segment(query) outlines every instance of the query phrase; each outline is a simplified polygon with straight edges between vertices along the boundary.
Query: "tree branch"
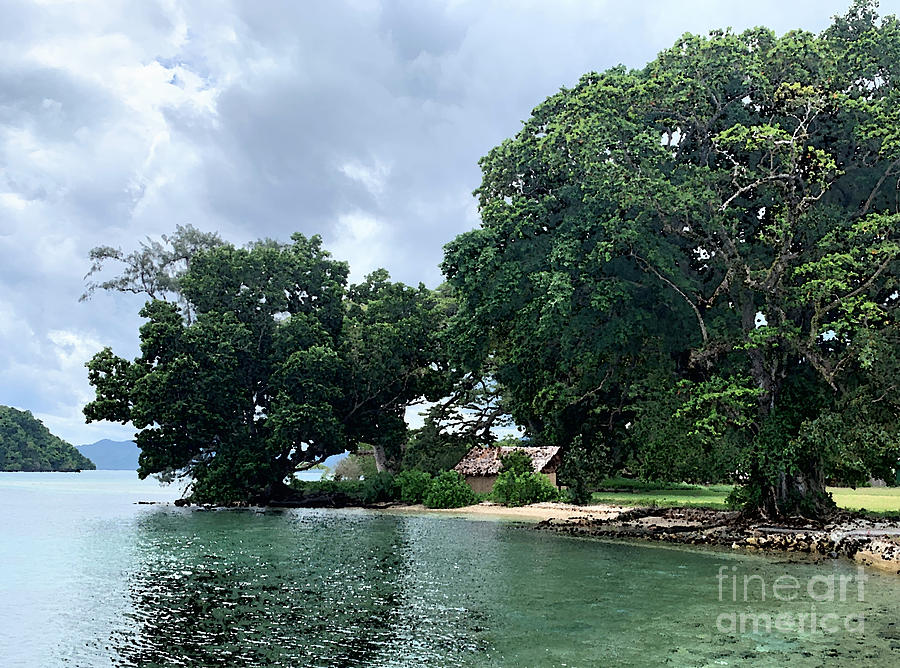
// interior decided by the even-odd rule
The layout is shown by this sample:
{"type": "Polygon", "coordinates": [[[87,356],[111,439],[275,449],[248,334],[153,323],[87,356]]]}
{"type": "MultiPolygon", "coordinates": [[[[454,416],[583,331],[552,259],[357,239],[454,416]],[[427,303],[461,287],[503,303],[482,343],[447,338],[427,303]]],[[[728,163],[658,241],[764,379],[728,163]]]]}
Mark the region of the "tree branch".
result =
{"type": "Polygon", "coordinates": [[[645,260],[632,251],[630,254],[646,269],[677,292],[692,309],[698,322],[704,344],[709,341],[708,332],[705,323],[697,305],[674,283],[659,272],[645,260]]]}

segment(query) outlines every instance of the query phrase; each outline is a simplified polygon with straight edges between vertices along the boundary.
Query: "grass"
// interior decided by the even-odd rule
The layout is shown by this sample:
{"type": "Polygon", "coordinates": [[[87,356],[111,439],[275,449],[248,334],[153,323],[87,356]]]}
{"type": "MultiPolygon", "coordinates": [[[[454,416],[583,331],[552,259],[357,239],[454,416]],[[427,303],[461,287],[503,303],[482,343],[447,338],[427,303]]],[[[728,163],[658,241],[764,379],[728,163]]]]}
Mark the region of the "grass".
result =
{"type": "Polygon", "coordinates": [[[844,488],[828,488],[838,506],[849,510],[863,510],[881,513],[893,513],[900,512],[900,487],[861,487],[856,489],[844,488]]]}
{"type": "MultiPolygon", "coordinates": [[[[725,500],[732,489],[732,485],[715,485],[705,486],[682,483],[646,482],[620,478],[611,478],[604,481],[600,491],[593,493],[591,502],[633,506],[684,507],[697,507],[723,509],[727,507],[725,500]]],[[[862,487],[856,489],[828,487],[839,507],[851,510],[864,510],[877,513],[900,513],[900,487],[889,488],[885,487],[880,488],[862,487]]]]}
{"type": "Polygon", "coordinates": [[[715,485],[705,486],[676,482],[650,482],[621,478],[609,478],[601,484],[601,491],[593,493],[592,502],[623,505],[673,507],[689,507],[726,508],[725,499],[732,489],[732,485],[715,485]]]}

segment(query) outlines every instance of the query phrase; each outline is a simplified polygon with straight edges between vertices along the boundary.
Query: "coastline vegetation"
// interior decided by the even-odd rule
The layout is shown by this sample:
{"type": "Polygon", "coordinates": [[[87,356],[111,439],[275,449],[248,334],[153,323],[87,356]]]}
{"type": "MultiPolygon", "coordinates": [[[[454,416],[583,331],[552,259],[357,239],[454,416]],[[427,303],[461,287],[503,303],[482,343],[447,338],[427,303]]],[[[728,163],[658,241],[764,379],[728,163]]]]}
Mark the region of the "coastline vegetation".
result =
{"type": "Polygon", "coordinates": [[[507,506],[520,506],[540,502],[561,500],[561,493],[546,477],[531,470],[530,460],[526,455],[514,454],[505,458],[504,467],[491,493],[477,495],[457,471],[444,471],[435,476],[423,471],[408,469],[395,475],[385,472],[376,472],[360,480],[343,479],[335,480],[307,481],[294,480],[290,485],[299,495],[286,503],[290,505],[371,505],[397,502],[409,505],[421,504],[428,508],[439,509],[461,508],[486,500],[507,506]]]}
{"type": "MultiPolygon", "coordinates": [[[[310,493],[371,503],[420,494],[427,505],[463,504],[475,497],[451,468],[471,446],[493,443],[496,426],[519,425],[530,443],[561,447],[560,479],[570,500],[585,503],[608,476],[631,471],[643,480],[668,479],[726,484],[729,506],[742,508],[745,517],[822,519],[837,509],[828,481],[857,486],[874,477],[894,481],[900,452],[900,203],[892,186],[900,172],[900,21],[879,15],[872,0],[857,0],[820,35],[796,31],[780,36],[765,28],[684,36],[645,67],[589,73],[538,105],[520,131],[480,160],[483,181],[476,191],[481,225],[446,244],[442,269],[447,283],[433,290],[392,282],[383,269],[349,285],[347,264],[333,259],[318,237],[295,234],[289,244],[263,239],[240,248],[188,226],[127,253],[107,246],[92,250],[92,275],[117,262],[122,273],[87,287],[146,294],[140,356],[128,361],[105,348],[86,364],[97,397],[84,408],[87,419],[133,423],[140,451],[140,476],[185,473],[193,479],[192,501],[217,503],[300,503],[310,493]],[[369,444],[376,473],[349,472],[363,481],[287,484],[293,474],[369,444]],[[403,418],[408,407],[430,402],[424,427],[411,433],[403,418]],[[426,489],[423,476],[394,477],[414,469],[433,476],[426,489]]],[[[495,493],[511,505],[553,495],[530,471],[502,472],[495,493]]],[[[639,489],[642,499],[677,491],[675,502],[718,502],[725,488],[639,489]]]]}

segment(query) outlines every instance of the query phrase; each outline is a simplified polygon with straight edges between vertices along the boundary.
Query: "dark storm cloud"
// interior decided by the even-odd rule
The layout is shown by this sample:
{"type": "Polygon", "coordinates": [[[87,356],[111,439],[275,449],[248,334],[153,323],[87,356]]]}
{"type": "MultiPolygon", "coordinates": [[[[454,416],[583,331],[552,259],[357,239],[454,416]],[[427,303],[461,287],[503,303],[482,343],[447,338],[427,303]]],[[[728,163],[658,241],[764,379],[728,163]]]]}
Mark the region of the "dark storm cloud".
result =
{"type": "Polygon", "coordinates": [[[186,221],[242,244],[259,237],[287,238],[292,232],[321,233],[337,257],[350,260],[355,277],[383,265],[399,280],[438,284],[442,244],[477,224],[471,191],[479,185],[478,159],[517,130],[534,105],[586,72],[616,65],[641,66],[685,31],[701,33],[720,26],[822,29],[846,2],[758,2],[739,5],[711,0],[633,2],[422,1],[404,0],[325,2],[99,1],[71,3],[4,3],[0,32],[0,402],[36,411],[62,436],[78,442],[125,434],[102,426],[82,427],[79,407],[90,396],[82,362],[104,344],[125,355],[135,355],[140,298],[104,294],[79,305],[88,249],[102,243],[132,248],[144,235],[159,235],[186,221]]]}

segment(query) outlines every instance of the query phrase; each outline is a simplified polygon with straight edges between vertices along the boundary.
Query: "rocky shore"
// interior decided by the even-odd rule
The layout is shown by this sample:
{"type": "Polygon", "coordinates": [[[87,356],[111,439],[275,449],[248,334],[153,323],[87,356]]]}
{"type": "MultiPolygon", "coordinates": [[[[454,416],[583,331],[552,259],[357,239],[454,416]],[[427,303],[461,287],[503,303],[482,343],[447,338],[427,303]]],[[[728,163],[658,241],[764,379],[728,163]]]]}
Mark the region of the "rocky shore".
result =
{"type": "Polygon", "coordinates": [[[825,524],[815,525],[803,522],[780,525],[743,521],[737,512],[696,509],[631,508],[614,511],[610,509],[601,514],[578,514],[567,517],[551,517],[539,522],[537,528],[572,535],[624,539],[638,539],[690,545],[724,546],[734,549],[797,553],[820,559],[848,558],[883,571],[900,574],[900,526],[895,522],[873,519],[857,514],[841,513],[825,524]]]}

